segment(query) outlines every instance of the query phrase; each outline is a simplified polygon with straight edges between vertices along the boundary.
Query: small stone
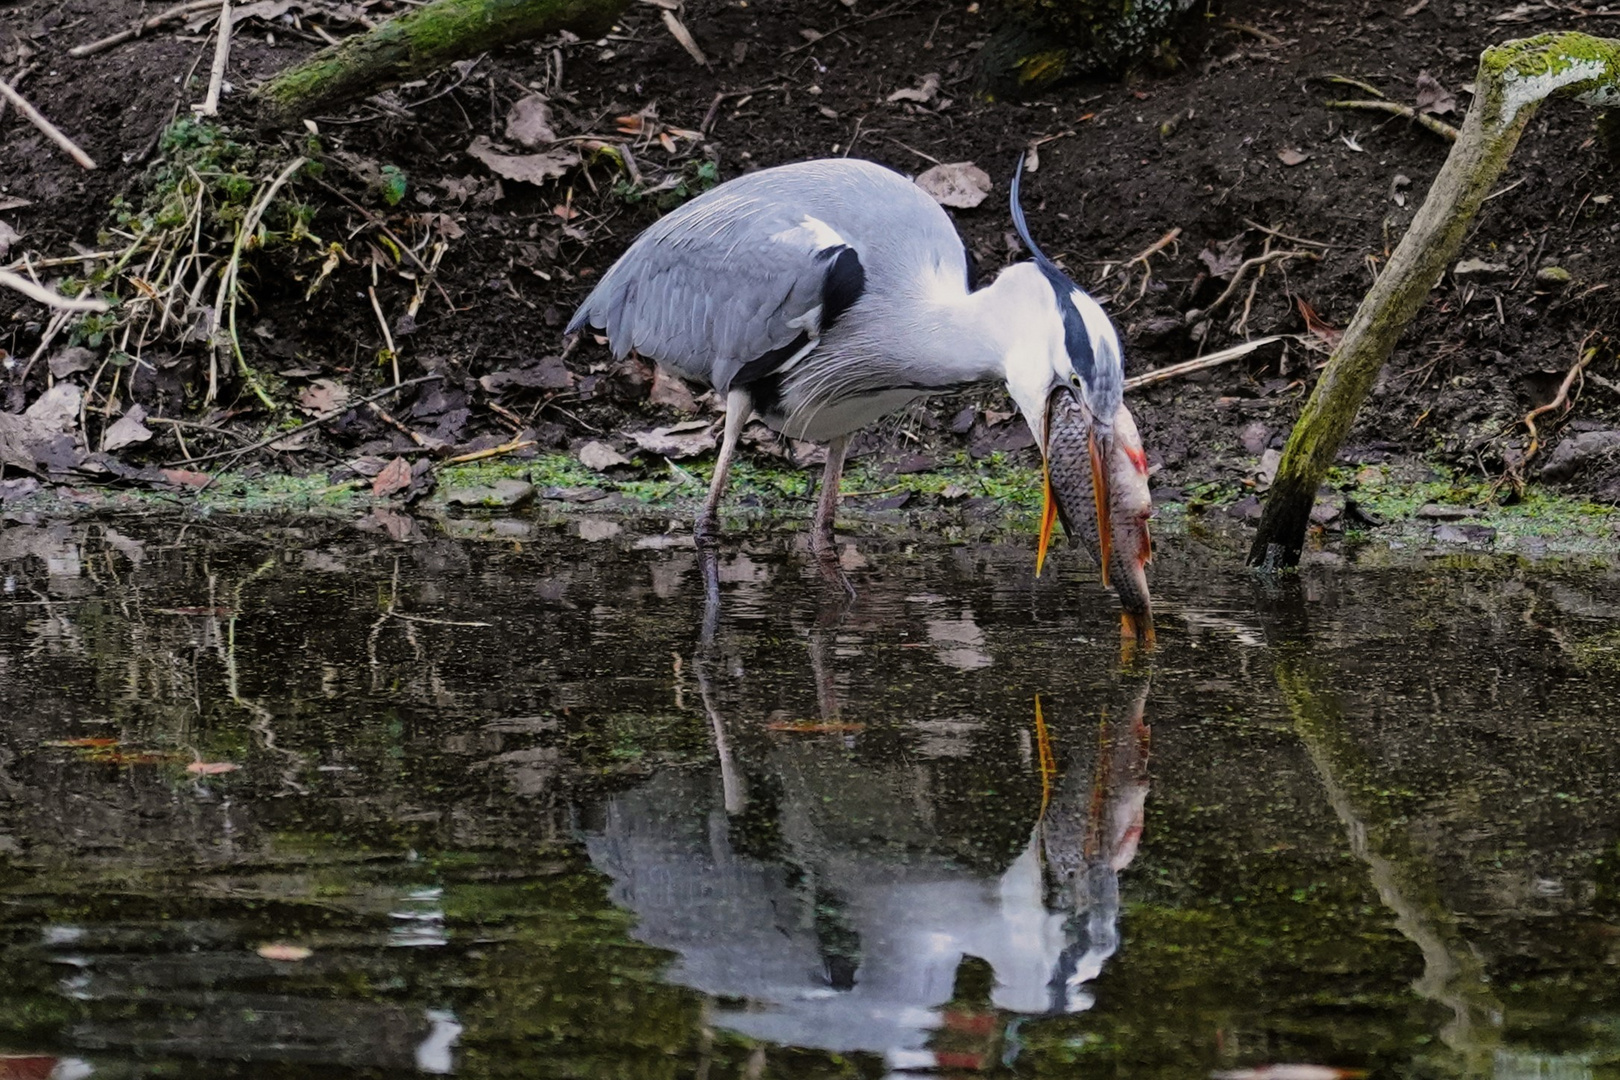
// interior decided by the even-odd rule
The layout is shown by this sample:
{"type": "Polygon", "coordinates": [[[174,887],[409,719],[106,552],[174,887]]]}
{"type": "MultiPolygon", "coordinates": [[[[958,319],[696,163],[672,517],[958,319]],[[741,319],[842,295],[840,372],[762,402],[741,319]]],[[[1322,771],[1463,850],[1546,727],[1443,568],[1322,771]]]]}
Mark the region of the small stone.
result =
{"type": "Polygon", "coordinates": [[[1464,544],[1489,544],[1494,541],[1497,530],[1489,526],[1466,524],[1442,524],[1436,529],[1434,537],[1437,542],[1464,544]]]}
{"type": "Polygon", "coordinates": [[[1537,285],[1550,289],[1564,289],[1572,279],[1569,271],[1559,266],[1546,266],[1537,271],[1535,275],[1535,281],[1537,285]]]}
{"type": "Polygon", "coordinates": [[[1269,444],[1271,437],[1271,429],[1267,424],[1261,421],[1254,421],[1245,426],[1239,434],[1239,440],[1246,453],[1256,456],[1260,455],[1269,444]]]}
{"type": "Polygon", "coordinates": [[[1499,263],[1491,263],[1476,258],[1462,259],[1454,266],[1453,273],[1456,277],[1478,276],[1485,277],[1502,275],[1507,273],[1508,265],[1499,263]]]}
{"type": "Polygon", "coordinates": [[[1282,451],[1272,448],[1268,448],[1263,452],[1256,475],[1258,486],[1263,490],[1270,487],[1274,479],[1282,457],[1282,451]]]}
{"type": "Polygon", "coordinates": [[[1620,430],[1600,430],[1583,432],[1564,439],[1555,447],[1540,471],[1541,479],[1557,481],[1569,479],[1584,467],[1601,458],[1620,456],[1620,430]]]}
{"type": "Polygon", "coordinates": [[[894,473],[900,475],[908,475],[928,472],[933,470],[937,464],[936,460],[928,456],[915,454],[902,457],[894,467],[894,473]]]}
{"type": "Polygon", "coordinates": [[[451,489],[446,496],[446,502],[451,505],[497,508],[512,508],[533,498],[536,490],[533,484],[515,479],[501,479],[488,486],[474,486],[451,489]]]}
{"type": "Polygon", "coordinates": [[[1415,512],[1415,518],[1439,521],[1455,521],[1480,516],[1484,511],[1474,508],[1448,505],[1433,503],[1426,503],[1415,512]]]}
{"type": "Polygon", "coordinates": [[[582,464],[594,471],[600,472],[611,468],[630,464],[629,460],[607,443],[600,441],[590,441],[580,448],[577,455],[582,464]]]}
{"type": "Polygon", "coordinates": [[[1258,521],[1261,516],[1263,508],[1259,499],[1253,495],[1248,495],[1229,506],[1224,511],[1230,516],[1245,521],[1258,521]]]}
{"type": "Polygon", "coordinates": [[[540,492],[542,499],[579,504],[593,503],[607,498],[609,493],[600,489],[588,487],[572,487],[568,488],[554,487],[549,487],[540,492]]]}

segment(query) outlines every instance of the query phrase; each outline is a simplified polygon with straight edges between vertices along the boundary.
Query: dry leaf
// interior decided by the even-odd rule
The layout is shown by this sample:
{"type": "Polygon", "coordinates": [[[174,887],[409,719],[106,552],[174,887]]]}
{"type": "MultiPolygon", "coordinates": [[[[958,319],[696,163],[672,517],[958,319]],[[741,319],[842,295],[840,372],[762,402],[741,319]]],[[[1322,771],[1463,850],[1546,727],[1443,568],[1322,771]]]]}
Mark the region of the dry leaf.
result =
{"type": "Polygon", "coordinates": [[[260,957],[270,960],[284,962],[295,962],[304,960],[313,955],[313,950],[306,947],[282,943],[270,943],[257,947],[256,952],[260,957]]]}
{"type": "Polygon", "coordinates": [[[277,19],[291,8],[296,7],[303,8],[305,5],[297,0],[257,0],[257,2],[247,4],[233,10],[232,27],[248,18],[257,18],[267,21],[277,19]]]}
{"type": "Polygon", "coordinates": [[[1454,96],[1443,88],[1439,82],[1425,71],[1420,71],[1416,79],[1417,96],[1415,106],[1418,112],[1439,116],[1456,112],[1456,104],[1454,96]]]}
{"type": "Polygon", "coordinates": [[[173,485],[201,488],[211,483],[212,477],[208,474],[195,471],[180,469],[161,469],[161,473],[165,481],[173,485]]]}
{"type": "Polygon", "coordinates": [[[395,457],[374,477],[372,489],[374,497],[386,497],[403,490],[408,487],[412,479],[412,472],[409,464],[403,457],[395,457]]]}
{"type": "Polygon", "coordinates": [[[67,346],[55,353],[49,358],[48,363],[51,373],[58,380],[73,374],[91,370],[95,365],[95,354],[88,349],[81,346],[67,346]]]}
{"type": "Polygon", "coordinates": [[[577,455],[582,464],[594,471],[600,472],[612,467],[628,465],[630,461],[608,444],[600,441],[590,441],[580,448],[577,455]]]}
{"type": "Polygon", "coordinates": [[[58,436],[49,426],[29,417],[0,413],[0,465],[7,466],[29,472],[38,471],[38,456],[36,451],[44,443],[58,436]]]}
{"type": "Polygon", "coordinates": [[[942,205],[959,208],[972,208],[983,202],[993,186],[989,175],[971,161],[937,165],[927,170],[916,178],[916,184],[942,205]]]}
{"type": "Polygon", "coordinates": [[[682,434],[671,428],[658,428],[651,431],[632,433],[631,437],[642,450],[673,459],[682,459],[697,456],[715,449],[718,441],[706,422],[700,421],[701,430],[682,434]]]}
{"type": "Polygon", "coordinates": [[[688,414],[697,412],[697,405],[694,396],[682,379],[668,374],[662,368],[655,368],[649,398],[651,404],[669,407],[688,414]]]}
{"type": "Polygon", "coordinates": [[[579,153],[571,149],[561,149],[533,155],[509,155],[496,150],[488,136],[478,135],[469,146],[467,152],[499,176],[516,181],[538,184],[562,177],[580,163],[579,153]]]}
{"type": "Polygon", "coordinates": [[[1285,148],[1278,151],[1277,157],[1285,166],[1292,167],[1299,165],[1310,159],[1310,155],[1294,148],[1285,148]]]}
{"type": "Polygon", "coordinates": [[[914,102],[920,104],[928,104],[938,97],[941,80],[939,73],[928,73],[921,77],[916,88],[896,90],[887,97],[887,102],[914,102]]]}
{"type": "Polygon", "coordinates": [[[0,258],[4,258],[12,245],[22,237],[14,228],[4,221],[0,221],[0,258]]]}
{"type": "Polygon", "coordinates": [[[24,411],[23,415],[54,431],[67,431],[76,427],[81,405],[82,395],[80,388],[73,383],[58,383],[43,394],[24,411]]]}
{"type": "Polygon", "coordinates": [[[108,451],[115,451],[130,445],[150,440],[154,433],[142,423],[148,413],[140,404],[133,404],[122,417],[107,429],[103,436],[103,450],[108,451]]]}
{"type": "Polygon", "coordinates": [[[552,125],[552,111],[545,97],[537,92],[521,98],[513,104],[506,116],[505,133],[509,140],[527,149],[535,149],[555,143],[557,137],[552,125]]]}
{"type": "Polygon", "coordinates": [[[334,412],[346,405],[351,395],[347,387],[335,380],[324,378],[315,380],[311,385],[301,390],[298,395],[298,402],[300,409],[309,415],[319,415],[334,412]]]}
{"type": "Polygon", "coordinates": [[[186,766],[186,771],[195,775],[219,775],[236,771],[241,767],[235,763],[223,762],[212,762],[194,761],[186,766]]]}
{"type": "Polygon", "coordinates": [[[1343,335],[1343,330],[1334,327],[1324,321],[1311,306],[1301,297],[1295,296],[1296,303],[1309,332],[1320,340],[1331,349],[1337,346],[1343,335]]]}

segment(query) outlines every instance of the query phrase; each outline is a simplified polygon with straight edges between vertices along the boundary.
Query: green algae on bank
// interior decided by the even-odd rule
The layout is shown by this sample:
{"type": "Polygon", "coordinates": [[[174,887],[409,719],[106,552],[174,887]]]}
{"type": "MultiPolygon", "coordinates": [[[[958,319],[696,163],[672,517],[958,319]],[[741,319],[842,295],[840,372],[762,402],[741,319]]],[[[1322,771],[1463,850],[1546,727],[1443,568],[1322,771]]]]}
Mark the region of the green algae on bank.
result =
{"type": "MultiPolygon", "coordinates": [[[[1469,549],[1536,556],[1573,554],[1603,558],[1620,555],[1620,509],[1533,486],[1511,505],[1498,502],[1491,485],[1422,462],[1333,470],[1329,482],[1377,526],[1359,525],[1320,535],[1314,546],[1344,544],[1357,549],[1450,550],[1463,541],[1431,515],[1419,515],[1424,506],[1454,510],[1469,549]]],[[[429,521],[517,513],[551,519],[578,515],[634,517],[656,515],[682,521],[694,515],[707,489],[713,463],[666,463],[661,467],[594,472],[567,453],[550,453],[527,459],[500,458],[440,467],[435,490],[409,509],[429,521]],[[480,503],[475,494],[506,480],[533,484],[540,510],[480,503]]],[[[966,526],[977,538],[1030,534],[1039,520],[1041,481],[1039,469],[997,453],[977,461],[959,452],[926,471],[897,474],[882,460],[857,460],[845,472],[840,522],[851,531],[923,530],[947,542],[962,538],[966,526]],[[910,495],[902,507],[890,501],[910,495]]],[[[333,482],[326,473],[298,475],[224,472],[203,490],[48,488],[6,504],[9,513],[66,519],[104,513],[170,513],[350,519],[376,509],[401,509],[398,500],[374,497],[366,478],[333,482]]],[[[748,522],[796,522],[809,516],[817,472],[744,459],[736,463],[723,513],[741,529],[748,522]]],[[[1229,531],[1225,511],[1247,493],[1237,484],[1213,481],[1187,489],[1186,499],[1156,506],[1153,533],[1161,538],[1229,531]]]]}

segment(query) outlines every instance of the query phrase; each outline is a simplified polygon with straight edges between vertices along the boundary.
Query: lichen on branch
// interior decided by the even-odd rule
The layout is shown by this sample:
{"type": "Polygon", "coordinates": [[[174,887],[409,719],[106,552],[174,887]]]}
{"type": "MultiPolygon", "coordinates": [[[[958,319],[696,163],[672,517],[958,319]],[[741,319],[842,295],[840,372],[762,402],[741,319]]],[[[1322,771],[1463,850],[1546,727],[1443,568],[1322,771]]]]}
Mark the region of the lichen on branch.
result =
{"type": "Polygon", "coordinates": [[[362,97],[497,47],[568,29],[591,37],[608,28],[627,0],[434,0],[367,31],[338,43],[277,74],[253,92],[261,119],[268,125],[284,125],[340,102],[362,97]]]}
{"type": "Polygon", "coordinates": [[[1468,227],[1508,161],[1522,133],[1542,101],[1557,95],[1599,105],[1620,103],[1620,41],[1569,32],[1515,40],[1484,51],[1476,78],[1476,95],[1452,149],[1403,239],[1357,310],[1307,402],[1286,444],[1248,559],[1249,564],[1274,569],[1296,566],[1303,548],[1314,498],[1376,377],[1404,331],[1459,250],[1468,227]]]}

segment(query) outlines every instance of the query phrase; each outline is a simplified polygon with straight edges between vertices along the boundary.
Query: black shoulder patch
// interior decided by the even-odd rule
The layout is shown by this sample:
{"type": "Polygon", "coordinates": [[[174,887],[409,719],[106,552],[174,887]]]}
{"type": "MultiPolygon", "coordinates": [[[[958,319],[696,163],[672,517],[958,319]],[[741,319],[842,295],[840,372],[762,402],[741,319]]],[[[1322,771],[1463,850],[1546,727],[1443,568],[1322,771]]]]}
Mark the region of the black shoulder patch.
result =
{"type": "MultiPolygon", "coordinates": [[[[809,335],[802,332],[788,344],[767,352],[743,364],[731,380],[730,388],[751,388],[774,373],[787,361],[809,343],[809,335]]],[[[756,409],[762,412],[767,411],[756,402],[756,409]]]]}
{"type": "Polygon", "coordinates": [[[971,249],[964,243],[963,248],[966,270],[966,290],[971,293],[977,289],[979,276],[977,261],[971,249]]]}
{"type": "Polygon", "coordinates": [[[837,245],[817,253],[817,259],[828,262],[822,288],[822,309],[820,321],[820,332],[825,333],[863,295],[865,284],[865,271],[857,252],[847,245],[837,245]]]}
{"type": "Polygon", "coordinates": [[[1075,372],[1089,384],[1092,380],[1096,362],[1091,343],[1090,335],[1082,315],[1072,300],[1072,294],[1080,288],[1051,262],[1042,258],[1036,262],[1053,289],[1064,328],[1066,349],[1075,372]]]}

